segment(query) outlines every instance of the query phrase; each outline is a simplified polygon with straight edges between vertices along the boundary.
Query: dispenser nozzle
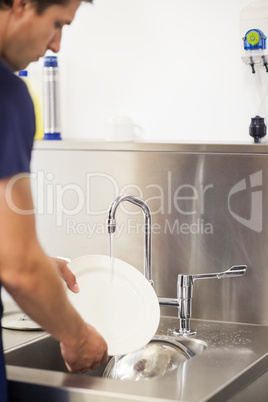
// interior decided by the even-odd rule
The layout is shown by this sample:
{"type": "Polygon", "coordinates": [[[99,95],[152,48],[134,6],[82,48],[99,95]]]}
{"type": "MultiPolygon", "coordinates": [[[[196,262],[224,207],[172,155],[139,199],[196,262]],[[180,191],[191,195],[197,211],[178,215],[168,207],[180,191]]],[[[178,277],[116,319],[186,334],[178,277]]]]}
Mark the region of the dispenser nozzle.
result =
{"type": "Polygon", "coordinates": [[[250,65],[252,69],[252,73],[255,74],[255,67],[254,66],[255,64],[252,57],[250,57],[250,65]]]}

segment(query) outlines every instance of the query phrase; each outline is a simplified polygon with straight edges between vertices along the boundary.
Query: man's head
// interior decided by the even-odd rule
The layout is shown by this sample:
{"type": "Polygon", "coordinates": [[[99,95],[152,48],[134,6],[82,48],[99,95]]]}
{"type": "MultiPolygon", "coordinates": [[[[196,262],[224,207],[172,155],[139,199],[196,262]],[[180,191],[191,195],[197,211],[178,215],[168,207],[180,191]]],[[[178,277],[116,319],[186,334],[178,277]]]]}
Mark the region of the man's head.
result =
{"type": "MultiPolygon", "coordinates": [[[[15,70],[25,69],[29,63],[37,60],[45,54],[48,49],[54,52],[59,52],[63,25],[71,23],[82,0],[0,0],[0,56],[15,70]]],[[[86,1],[91,2],[91,0],[86,1]]]]}
{"type": "MultiPolygon", "coordinates": [[[[34,5],[38,14],[40,14],[48,7],[52,5],[65,5],[71,0],[31,0],[31,1],[34,5]]],[[[7,8],[11,8],[13,4],[13,0],[0,0],[0,9],[7,8]]],[[[92,4],[93,0],[84,0],[82,1],[91,2],[92,4]]]]}

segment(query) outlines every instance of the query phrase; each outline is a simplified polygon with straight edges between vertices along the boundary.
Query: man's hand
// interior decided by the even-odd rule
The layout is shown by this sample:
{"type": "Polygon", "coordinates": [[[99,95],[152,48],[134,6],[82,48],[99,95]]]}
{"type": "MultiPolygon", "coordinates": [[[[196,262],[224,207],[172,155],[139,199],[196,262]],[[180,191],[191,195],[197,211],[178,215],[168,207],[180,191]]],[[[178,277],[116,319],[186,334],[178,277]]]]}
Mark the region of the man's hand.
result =
{"type": "Polygon", "coordinates": [[[83,335],[77,336],[77,344],[69,345],[65,344],[61,342],[61,352],[68,370],[73,373],[78,372],[84,373],[91,369],[92,370],[96,370],[101,364],[106,364],[108,360],[107,345],[105,341],[99,333],[95,329],[95,328],[88,324],[85,324],[83,330],[82,329],[83,335]]]}
{"type": "Polygon", "coordinates": [[[60,258],[56,258],[52,257],[51,258],[54,263],[56,263],[58,271],[61,277],[63,278],[67,285],[69,289],[75,293],[78,293],[80,289],[77,283],[75,275],[74,275],[68,267],[67,265],[68,263],[67,261],[60,258]]]}

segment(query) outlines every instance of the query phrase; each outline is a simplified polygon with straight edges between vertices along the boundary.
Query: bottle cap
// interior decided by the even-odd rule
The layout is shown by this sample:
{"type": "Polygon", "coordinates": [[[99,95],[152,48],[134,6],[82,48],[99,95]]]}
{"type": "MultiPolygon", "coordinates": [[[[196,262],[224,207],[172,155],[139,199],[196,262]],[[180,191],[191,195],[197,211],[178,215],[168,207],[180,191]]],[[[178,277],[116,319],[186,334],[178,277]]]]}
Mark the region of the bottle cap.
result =
{"type": "Polygon", "coordinates": [[[20,70],[18,73],[19,76],[22,77],[27,77],[28,75],[28,71],[26,70],[20,70]]]}
{"type": "Polygon", "coordinates": [[[44,61],[44,67],[58,67],[58,63],[57,56],[45,56],[44,61]]]}
{"type": "Polygon", "coordinates": [[[45,133],[44,136],[43,140],[62,140],[61,135],[58,131],[57,133],[53,132],[55,133],[45,133]]]}

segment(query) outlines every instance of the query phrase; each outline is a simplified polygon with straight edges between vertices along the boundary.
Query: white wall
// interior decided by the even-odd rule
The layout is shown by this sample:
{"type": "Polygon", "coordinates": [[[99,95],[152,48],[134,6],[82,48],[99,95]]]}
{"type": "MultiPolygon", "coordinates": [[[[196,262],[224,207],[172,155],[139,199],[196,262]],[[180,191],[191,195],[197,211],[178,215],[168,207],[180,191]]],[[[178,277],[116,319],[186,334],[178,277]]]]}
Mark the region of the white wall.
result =
{"type": "MultiPolygon", "coordinates": [[[[259,99],[255,79],[249,67],[243,64],[240,57],[242,40],[239,30],[239,16],[241,9],[248,4],[247,0],[94,0],[94,5],[82,4],[72,25],[64,29],[61,51],[59,55],[61,86],[62,134],[64,139],[103,139],[105,135],[105,123],[109,116],[124,115],[130,116],[143,127],[146,140],[200,141],[252,141],[247,133],[251,118],[258,113],[259,99]]],[[[42,60],[29,66],[30,77],[37,93],[41,96],[42,60]]]]}

